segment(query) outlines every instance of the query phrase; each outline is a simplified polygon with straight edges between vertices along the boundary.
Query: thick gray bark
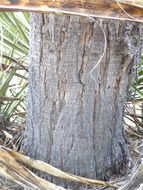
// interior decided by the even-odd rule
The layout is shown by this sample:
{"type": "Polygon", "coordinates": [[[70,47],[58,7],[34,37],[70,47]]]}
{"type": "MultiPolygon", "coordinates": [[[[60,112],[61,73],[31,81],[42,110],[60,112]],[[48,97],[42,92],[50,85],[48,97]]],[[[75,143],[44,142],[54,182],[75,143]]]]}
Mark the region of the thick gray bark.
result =
{"type": "Polygon", "coordinates": [[[140,25],[136,23],[108,20],[99,20],[106,32],[108,44],[106,55],[94,73],[98,86],[90,75],[90,71],[98,61],[103,51],[104,45],[104,41],[103,34],[100,27],[95,23],[89,22],[88,18],[73,16],[57,16],[53,15],[32,13],[31,18],[31,33],[30,54],[29,77],[29,87],[27,109],[27,129],[24,142],[24,151],[31,157],[45,161],[61,169],[78,175],[95,178],[100,178],[104,179],[114,173],[119,173],[121,169],[125,166],[126,158],[126,144],[122,127],[123,123],[124,108],[127,94],[133,75],[133,69],[139,62],[141,38],[141,32],[140,25]]]}

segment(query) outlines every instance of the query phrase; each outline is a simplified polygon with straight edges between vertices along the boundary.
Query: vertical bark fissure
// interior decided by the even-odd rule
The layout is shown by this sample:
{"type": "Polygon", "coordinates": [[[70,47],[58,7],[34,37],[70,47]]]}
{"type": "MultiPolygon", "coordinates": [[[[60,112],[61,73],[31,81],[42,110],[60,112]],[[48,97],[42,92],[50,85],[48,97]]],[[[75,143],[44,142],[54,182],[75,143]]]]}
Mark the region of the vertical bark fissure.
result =
{"type": "Polygon", "coordinates": [[[98,93],[97,92],[95,89],[95,93],[94,105],[93,116],[93,151],[95,166],[95,173],[97,173],[97,167],[96,152],[96,147],[95,146],[96,142],[95,138],[96,134],[96,106],[97,102],[96,97],[97,99],[99,92],[100,94],[100,87],[98,93]]]}
{"type": "Polygon", "coordinates": [[[63,165],[65,166],[66,165],[68,160],[70,156],[70,154],[72,151],[74,145],[74,141],[75,141],[73,134],[72,136],[71,145],[67,153],[67,158],[64,163],[63,165]]]}
{"type": "MultiPolygon", "coordinates": [[[[40,34],[41,34],[40,49],[41,50],[40,53],[40,58],[39,63],[41,63],[43,62],[42,58],[43,60],[43,47],[44,49],[43,42],[43,36],[42,31],[44,24],[45,26],[44,15],[41,15],[42,19],[41,18],[42,21],[40,34]]],[[[39,131],[39,140],[41,144],[41,136],[42,134],[41,129],[41,125],[43,121],[43,118],[40,118],[39,126],[37,128],[39,131]]],[[[43,109],[42,111],[43,106],[44,105],[40,106],[40,113],[43,111],[43,109]]],[[[39,67],[39,80],[41,80],[40,75],[41,77],[40,69],[39,67]]],[[[44,79],[44,85],[46,82],[45,77],[44,79]]],[[[37,148],[35,149],[38,149],[38,145],[37,143],[37,148]]],[[[38,151],[34,151],[37,153],[38,153],[38,151]]],[[[37,154],[35,157],[37,158],[37,154]]],[[[39,65],[40,68],[40,64],[39,65]]]]}
{"type": "MultiPolygon", "coordinates": [[[[111,39],[109,38],[111,38],[110,34],[111,36],[109,29],[108,30],[109,25],[109,21],[106,26],[106,34],[107,32],[106,39],[107,37],[106,41],[107,39],[107,45],[105,57],[105,63],[103,65],[103,72],[102,70],[103,74],[102,73],[103,80],[103,84],[105,90],[107,83],[107,75],[109,64],[111,60],[110,59],[110,52],[111,46],[110,42],[111,44],[111,39]]],[[[109,88],[108,85],[107,88],[109,88]]]]}
{"type": "MultiPolygon", "coordinates": [[[[85,50],[87,43],[86,45],[86,40],[87,34],[85,31],[84,38],[82,46],[83,44],[82,52],[83,50],[82,54],[82,58],[81,63],[79,70],[79,81],[82,86],[81,95],[81,101],[83,112],[84,110],[83,96],[84,92],[85,84],[83,83],[83,79],[82,79],[84,71],[84,68],[83,68],[85,64],[88,64],[84,62],[86,61],[84,61],[86,54],[85,50]]],[[[78,61],[78,66],[79,64],[79,59],[78,61]]]]}

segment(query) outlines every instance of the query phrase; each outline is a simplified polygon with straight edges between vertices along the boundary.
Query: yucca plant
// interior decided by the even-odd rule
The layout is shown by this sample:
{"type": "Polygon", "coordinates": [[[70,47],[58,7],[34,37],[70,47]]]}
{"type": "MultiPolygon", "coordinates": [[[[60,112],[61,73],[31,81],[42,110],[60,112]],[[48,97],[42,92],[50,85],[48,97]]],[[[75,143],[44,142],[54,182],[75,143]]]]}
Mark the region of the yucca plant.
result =
{"type": "Polygon", "coordinates": [[[143,100],[143,57],[141,57],[140,65],[138,69],[138,77],[137,81],[135,81],[132,85],[133,90],[136,92],[136,97],[141,100],[143,100]]]}
{"type": "Polygon", "coordinates": [[[1,47],[3,48],[3,52],[1,49],[2,56],[2,60],[0,70],[0,110],[1,116],[3,120],[10,120],[12,121],[16,119],[22,119],[26,110],[25,105],[25,101],[27,85],[28,62],[29,40],[29,32],[30,28],[29,19],[29,14],[27,13],[23,13],[1,12],[0,15],[0,22],[2,30],[1,35],[1,47]]]}
{"type": "Polygon", "coordinates": [[[131,135],[137,138],[143,138],[143,57],[141,57],[140,64],[137,71],[137,79],[133,82],[132,86],[132,90],[133,90],[131,99],[127,102],[126,112],[126,116],[124,117],[128,119],[127,120],[125,119],[125,123],[127,127],[128,126],[127,130],[130,134],[131,135]]]}
{"type": "Polygon", "coordinates": [[[27,82],[28,68],[28,63],[29,41],[29,32],[30,28],[29,19],[29,13],[24,13],[0,12],[0,29],[1,27],[0,40],[1,44],[0,45],[1,49],[0,50],[0,58],[2,58],[0,64],[0,125],[1,129],[0,131],[3,135],[2,139],[4,144],[13,148],[16,149],[20,148],[20,146],[23,136],[23,131],[25,126],[26,104],[26,96],[28,81],[27,82]]]}

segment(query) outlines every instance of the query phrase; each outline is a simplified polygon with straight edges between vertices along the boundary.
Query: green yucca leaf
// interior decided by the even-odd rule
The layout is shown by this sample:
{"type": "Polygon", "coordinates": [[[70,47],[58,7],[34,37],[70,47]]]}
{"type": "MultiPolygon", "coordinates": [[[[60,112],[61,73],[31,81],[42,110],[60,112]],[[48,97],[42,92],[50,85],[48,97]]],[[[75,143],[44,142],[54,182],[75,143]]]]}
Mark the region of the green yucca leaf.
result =
{"type": "Polygon", "coordinates": [[[143,76],[142,76],[140,77],[139,77],[137,81],[137,85],[140,85],[143,81],[143,76]]]}
{"type": "Polygon", "coordinates": [[[132,86],[133,90],[135,90],[138,96],[139,95],[142,99],[143,97],[143,92],[139,89],[136,87],[137,86],[133,84],[132,86]]]}
{"type": "Polygon", "coordinates": [[[138,73],[139,76],[143,76],[143,70],[140,70],[138,73]]]}
{"type": "Polygon", "coordinates": [[[21,25],[17,19],[15,18],[14,13],[11,12],[11,14],[10,12],[11,16],[14,20],[16,24],[18,30],[24,39],[27,44],[29,45],[29,40],[25,33],[24,29],[23,31],[24,26],[22,29],[21,25]]]}
{"type": "Polygon", "coordinates": [[[17,68],[17,66],[12,70],[11,71],[7,77],[7,78],[3,84],[2,85],[0,89],[0,96],[5,96],[9,86],[9,84],[12,78],[16,72],[17,68]]]}
{"type": "Polygon", "coordinates": [[[0,102],[7,101],[16,101],[21,99],[18,98],[10,97],[4,96],[0,96],[0,102]]]}
{"type": "Polygon", "coordinates": [[[27,22],[29,30],[30,30],[30,14],[27,14],[25,11],[23,14],[27,22]]]}
{"type": "Polygon", "coordinates": [[[139,76],[137,80],[137,81],[132,84],[132,88],[140,98],[143,98],[143,57],[141,57],[140,61],[140,65],[138,69],[138,76],[139,76]]]}
{"type": "Polygon", "coordinates": [[[27,55],[28,55],[28,50],[25,48],[21,46],[21,47],[18,45],[16,45],[9,41],[8,39],[4,38],[4,42],[6,46],[6,47],[10,47],[15,49],[16,51],[17,49],[17,53],[21,53],[27,55]]]}
{"type": "Polygon", "coordinates": [[[25,91],[27,87],[28,83],[26,83],[22,86],[24,87],[17,93],[16,94],[14,97],[20,99],[18,102],[13,101],[9,104],[5,110],[4,115],[5,113],[5,117],[10,117],[20,104],[24,99],[25,95],[25,91]]]}
{"type": "MultiPolygon", "coordinates": [[[[3,112],[4,117],[10,119],[14,114],[15,113],[25,112],[26,110],[26,104],[25,100],[28,82],[27,84],[27,74],[28,70],[27,67],[28,63],[29,41],[29,33],[30,29],[29,18],[29,13],[24,13],[16,12],[18,13],[6,12],[0,12],[0,22],[2,26],[3,32],[3,36],[4,42],[3,47],[4,53],[3,57],[2,64],[5,69],[9,68],[7,72],[4,73],[0,71],[0,112],[3,112]],[[16,86],[14,85],[19,86],[19,88],[11,89],[11,86],[16,86]],[[7,104],[3,104],[2,105],[3,101],[7,101],[7,104]]],[[[1,42],[1,35],[0,37],[0,44],[1,42]]]]}

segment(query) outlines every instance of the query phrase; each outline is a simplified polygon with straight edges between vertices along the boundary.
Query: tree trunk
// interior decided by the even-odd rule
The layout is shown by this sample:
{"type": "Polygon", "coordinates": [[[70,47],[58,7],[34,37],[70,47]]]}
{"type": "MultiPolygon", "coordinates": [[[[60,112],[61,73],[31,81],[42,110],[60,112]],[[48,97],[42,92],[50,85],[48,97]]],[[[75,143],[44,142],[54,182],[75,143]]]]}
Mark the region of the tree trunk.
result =
{"type": "Polygon", "coordinates": [[[126,99],[134,71],[139,62],[141,46],[141,29],[140,24],[129,22],[98,19],[106,32],[108,45],[106,55],[100,64],[95,70],[93,74],[95,78],[96,82],[90,77],[90,72],[97,63],[103,53],[104,45],[104,39],[103,32],[97,23],[90,22],[88,18],[76,16],[63,16],[48,14],[31,13],[31,33],[30,54],[29,77],[29,87],[27,109],[27,129],[23,146],[25,153],[34,158],[45,161],[63,170],[77,175],[100,179],[104,179],[115,173],[119,173],[124,168],[127,159],[126,150],[126,143],[123,130],[123,122],[124,110],[126,99]]]}

